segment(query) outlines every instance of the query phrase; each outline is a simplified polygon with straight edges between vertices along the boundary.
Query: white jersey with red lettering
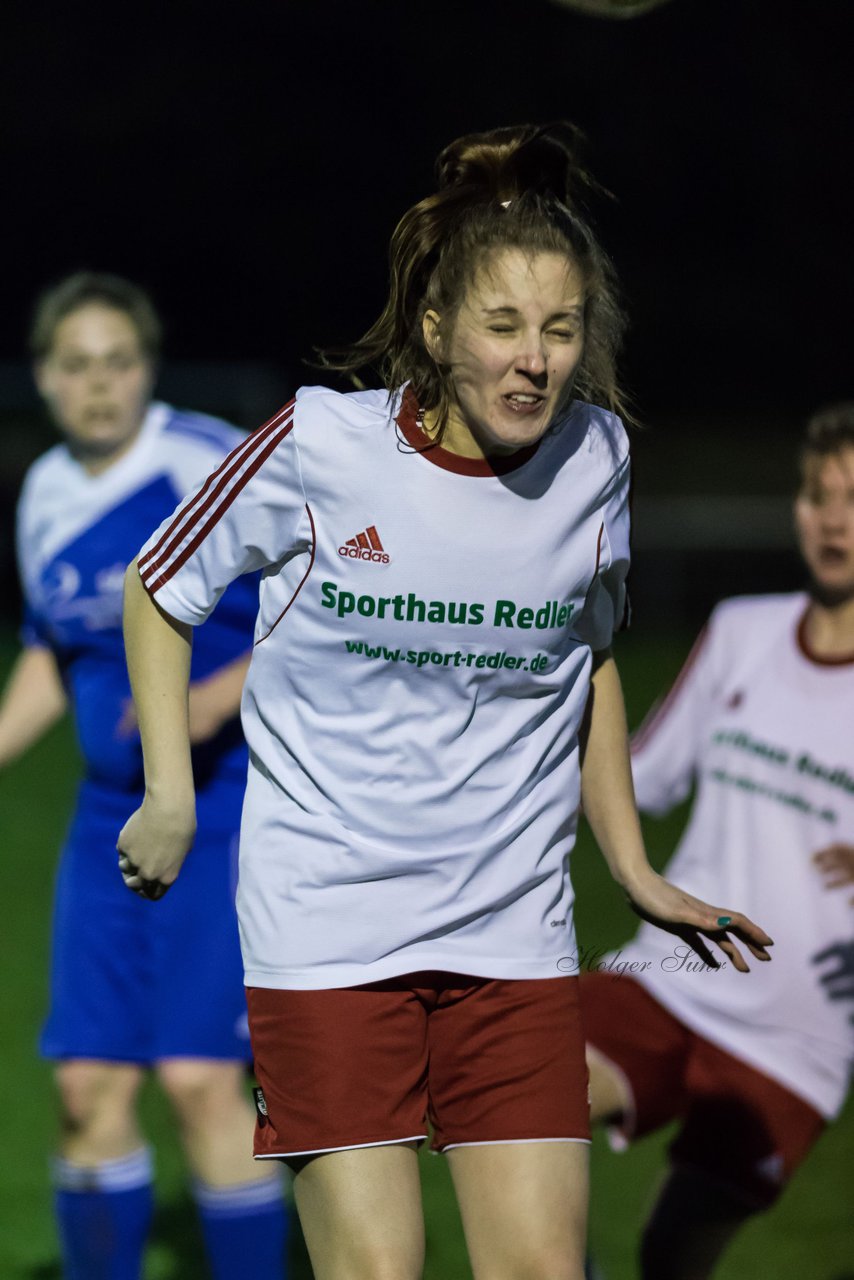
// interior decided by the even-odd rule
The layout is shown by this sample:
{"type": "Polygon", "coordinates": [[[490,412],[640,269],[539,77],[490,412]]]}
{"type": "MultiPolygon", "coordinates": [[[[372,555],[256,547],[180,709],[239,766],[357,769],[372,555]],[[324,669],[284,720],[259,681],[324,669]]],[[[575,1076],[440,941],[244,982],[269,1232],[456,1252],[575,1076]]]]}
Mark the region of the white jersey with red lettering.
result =
{"type": "Polygon", "coordinates": [[[573,947],[572,894],[568,871],[579,799],[578,730],[588,691],[591,651],[607,647],[622,615],[628,551],[628,446],[621,423],[607,411],[576,402],[538,445],[494,466],[437,448],[421,431],[413,396],[373,391],[346,395],[308,387],[276,418],[248,439],[148,542],[139,560],[143,583],[168,613],[189,624],[202,623],[230,579],[253,568],[264,570],[255,647],[242,712],[251,761],[242,832],[239,901],[247,985],[318,989],[351,985],[419,970],[440,969],[498,978],[558,977],[558,962],[573,947]]]}
{"type": "Polygon", "coordinates": [[[808,651],[802,624],[809,602],[804,594],[729,599],[717,608],[670,694],[633,739],[633,771],[639,807],[660,814],[685,798],[696,780],[696,794],[688,826],[666,874],[674,883],[703,899],[742,909],[776,940],[770,964],[748,959],[752,972],[743,976],[729,964],[718,971],[707,968],[669,935],[647,924],[618,957],[660,1002],[693,1030],[785,1085],[829,1117],[837,1112],[845,1097],[854,1050],[854,922],[849,889],[827,889],[812,860],[815,853],[836,843],[854,843],[854,662],[822,661],[808,651]]]}

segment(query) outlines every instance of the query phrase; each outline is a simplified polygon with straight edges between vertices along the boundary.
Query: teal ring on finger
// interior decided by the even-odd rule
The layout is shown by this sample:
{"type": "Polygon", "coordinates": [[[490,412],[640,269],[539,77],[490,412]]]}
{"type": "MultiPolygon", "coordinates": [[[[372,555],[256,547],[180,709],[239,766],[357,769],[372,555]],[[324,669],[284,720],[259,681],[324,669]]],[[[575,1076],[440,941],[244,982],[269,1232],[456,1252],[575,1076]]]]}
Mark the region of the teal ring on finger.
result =
{"type": "Polygon", "coordinates": [[[732,923],[732,917],[728,915],[722,915],[717,918],[717,926],[724,928],[728,926],[732,923]]]}

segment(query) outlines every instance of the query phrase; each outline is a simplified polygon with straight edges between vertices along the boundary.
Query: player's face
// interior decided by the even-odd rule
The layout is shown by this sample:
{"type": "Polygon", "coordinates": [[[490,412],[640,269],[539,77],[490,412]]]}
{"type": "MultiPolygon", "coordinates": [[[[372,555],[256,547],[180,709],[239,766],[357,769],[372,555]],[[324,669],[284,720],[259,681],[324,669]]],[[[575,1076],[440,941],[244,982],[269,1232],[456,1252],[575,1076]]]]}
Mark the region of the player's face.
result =
{"type": "Polygon", "coordinates": [[[545,252],[532,255],[510,248],[497,251],[479,270],[466,293],[448,338],[442,331],[442,318],[430,311],[425,318],[425,341],[436,359],[450,366],[453,391],[451,413],[443,444],[451,450],[469,456],[510,453],[538,441],[571,396],[573,380],[583,353],[584,287],[576,266],[562,254],[545,252]]]}
{"type": "Polygon", "coordinates": [[[795,518],[801,552],[820,595],[829,602],[844,602],[854,597],[854,446],[846,446],[837,453],[824,457],[816,455],[807,458],[801,488],[795,502],[795,518]]]}
{"type": "Polygon", "coordinates": [[[65,317],[56,328],[52,348],[35,370],[38,389],[73,451],[93,470],[108,464],[134,442],[143,420],[152,388],[152,366],[142,350],[136,327],[124,311],[101,304],[86,304],[65,317]]]}

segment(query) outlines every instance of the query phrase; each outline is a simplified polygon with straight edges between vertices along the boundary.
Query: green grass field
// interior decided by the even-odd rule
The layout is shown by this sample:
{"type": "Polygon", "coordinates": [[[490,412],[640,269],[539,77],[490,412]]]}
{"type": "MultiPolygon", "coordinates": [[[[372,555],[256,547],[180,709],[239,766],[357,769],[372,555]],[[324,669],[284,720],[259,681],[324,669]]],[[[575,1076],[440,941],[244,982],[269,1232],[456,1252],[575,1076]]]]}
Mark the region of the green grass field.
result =
{"type": "MultiPolygon", "coordinates": [[[[2,1040],[0,1095],[3,1099],[3,1158],[0,1164],[0,1280],[50,1280],[61,1275],[51,1214],[47,1164],[54,1131],[55,1113],[49,1071],[36,1055],[35,1044],[45,1005],[50,900],[55,857],[71,805],[78,769],[71,728],[64,724],[0,778],[4,868],[0,936],[3,963],[2,1040]]],[[[720,1280],[854,1280],[854,1107],[850,1103],[839,1122],[828,1132],[775,1209],[746,1229],[719,1270],[720,1280]]],[[[645,1140],[624,1155],[614,1157],[598,1137],[593,1150],[591,1242],[608,1280],[632,1280],[637,1233],[663,1166],[667,1134],[645,1140]]],[[[197,1280],[206,1275],[192,1209],[184,1191],[182,1162],[169,1112],[153,1088],[143,1098],[145,1127],[157,1149],[159,1209],[145,1280],[197,1280]]],[[[573,861],[580,939],[594,946],[617,946],[633,932],[634,920],[611,883],[589,839],[583,835],[573,861]]],[[[423,1154],[422,1169],[428,1237],[426,1280],[461,1280],[470,1275],[444,1160],[423,1154]]],[[[676,672],[688,643],[638,635],[621,639],[619,654],[631,720],[636,721],[676,672]]],[[[647,826],[651,855],[659,864],[674,846],[682,814],[647,826]]],[[[293,1280],[309,1280],[310,1270],[297,1232],[292,1252],[293,1280]]],[[[15,644],[9,633],[0,638],[0,666],[7,671],[15,644]]]]}

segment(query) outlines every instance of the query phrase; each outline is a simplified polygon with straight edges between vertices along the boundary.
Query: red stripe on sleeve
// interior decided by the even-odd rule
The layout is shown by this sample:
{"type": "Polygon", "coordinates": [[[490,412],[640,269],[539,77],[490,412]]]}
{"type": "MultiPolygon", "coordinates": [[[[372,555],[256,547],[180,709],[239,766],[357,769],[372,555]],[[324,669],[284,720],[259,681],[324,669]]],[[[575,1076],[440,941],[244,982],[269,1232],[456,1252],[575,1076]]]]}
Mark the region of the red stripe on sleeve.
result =
{"type": "Polygon", "coordinates": [[[181,568],[220,520],[239,494],[291,430],[293,423],[292,419],[269,432],[262,448],[256,450],[250,464],[223,497],[222,492],[229,480],[246,460],[243,456],[229,474],[224,477],[194,515],[193,519],[173,540],[169,549],[160,557],[159,561],[150,563],[141,574],[144,586],[150,592],[160,589],[181,568]],[[198,530],[180,553],[170,560],[170,556],[191,529],[198,530]],[[199,527],[201,520],[209,511],[211,516],[199,527]]]}
{"type": "Polygon", "coordinates": [[[240,467],[244,459],[250,456],[284,420],[288,414],[292,414],[295,402],[291,400],[279,413],[237,445],[223,460],[207,479],[193,499],[181,508],[156,544],[138,560],[139,573],[144,576],[157,567],[155,561],[162,563],[193,524],[201,512],[194,513],[196,507],[209,505],[209,499],[217,496],[240,467]]]}

